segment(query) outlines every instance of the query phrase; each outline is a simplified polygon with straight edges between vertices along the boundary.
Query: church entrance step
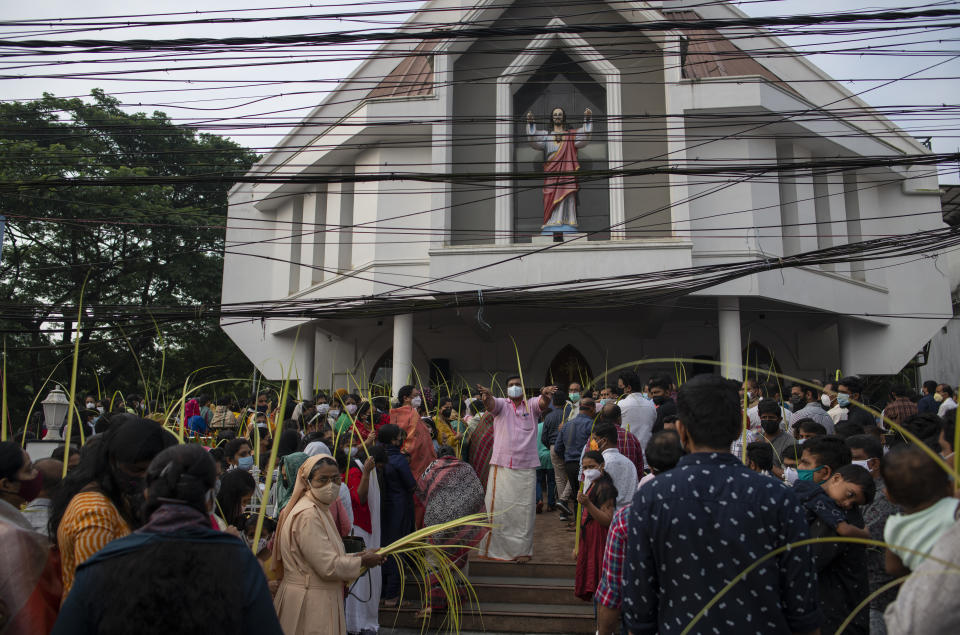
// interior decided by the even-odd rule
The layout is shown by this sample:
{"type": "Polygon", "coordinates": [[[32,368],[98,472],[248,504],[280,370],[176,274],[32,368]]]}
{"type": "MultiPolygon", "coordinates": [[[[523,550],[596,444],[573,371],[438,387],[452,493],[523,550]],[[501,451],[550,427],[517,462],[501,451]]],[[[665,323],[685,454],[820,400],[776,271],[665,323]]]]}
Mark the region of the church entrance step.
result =
{"type": "MultiPolygon", "coordinates": [[[[493,633],[595,633],[595,622],[592,604],[577,600],[578,604],[545,606],[538,603],[519,603],[481,602],[479,606],[464,605],[460,614],[460,630],[493,633]]],[[[429,624],[425,625],[417,618],[418,608],[414,607],[397,609],[380,609],[380,622],[384,629],[395,628],[423,628],[424,632],[445,632],[450,628],[445,612],[431,616],[429,624]]]]}

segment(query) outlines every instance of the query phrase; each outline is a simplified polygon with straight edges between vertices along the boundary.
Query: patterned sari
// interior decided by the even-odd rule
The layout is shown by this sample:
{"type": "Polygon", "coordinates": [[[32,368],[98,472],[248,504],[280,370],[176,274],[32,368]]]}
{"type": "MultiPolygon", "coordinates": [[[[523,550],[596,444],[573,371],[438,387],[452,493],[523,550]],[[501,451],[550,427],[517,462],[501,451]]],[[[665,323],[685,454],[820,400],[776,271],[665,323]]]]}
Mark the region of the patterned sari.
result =
{"type": "MultiPolygon", "coordinates": [[[[445,456],[432,461],[418,480],[415,496],[425,507],[424,526],[446,523],[468,515],[485,511],[483,487],[474,470],[469,464],[453,456],[445,456]]],[[[471,549],[477,545],[489,529],[471,526],[450,529],[433,535],[428,540],[433,544],[460,547],[444,549],[444,553],[449,557],[453,564],[462,570],[466,564],[471,549]]],[[[446,599],[435,576],[431,576],[431,609],[446,609],[446,599]]]]}

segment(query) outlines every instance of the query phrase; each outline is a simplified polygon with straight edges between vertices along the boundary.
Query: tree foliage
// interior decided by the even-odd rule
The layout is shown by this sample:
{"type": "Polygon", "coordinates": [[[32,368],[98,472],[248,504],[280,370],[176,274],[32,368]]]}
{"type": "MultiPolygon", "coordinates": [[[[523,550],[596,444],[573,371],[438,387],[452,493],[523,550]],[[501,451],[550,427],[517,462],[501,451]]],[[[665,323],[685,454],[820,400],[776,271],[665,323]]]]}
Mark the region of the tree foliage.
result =
{"type": "MultiPolygon", "coordinates": [[[[89,312],[81,323],[80,388],[91,391],[144,392],[134,355],[145,373],[158,380],[162,360],[168,386],[181,385],[186,374],[198,368],[216,365],[221,376],[249,373],[251,367],[213,319],[159,325],[159,332],[150,315],[150,307],[219,303],[222,272],[222,255],[229,185],[188,183],[168,186],[26,188],[0,195],[0,209],[8,218],[0,268],[0,303],[10,305],[37,304],[49,306],[76,305],[85,279],[84,305],[140,305],[142,316],[125,324],[105,323],[89,312]]],[[[48,94],[34,102],[0,102],[0,179],[8,183],[35,178],[130,175],[186,175],[245,172],[258,157],[230,140],[176,125],[163,112],[127,114],[117,100],[97,89],[90,100],[56,98],[48,94]]],[[[57,361],[70,354],[73,323],[49,323],[49,310],[40,309],[28,317],[0,310],[0,325],[8,343],[8,388],[14,425],[22,422],[20,415],[57,361]]],[[[53,378],[62,382],[70,370],[67,362],[53,378]]]]}

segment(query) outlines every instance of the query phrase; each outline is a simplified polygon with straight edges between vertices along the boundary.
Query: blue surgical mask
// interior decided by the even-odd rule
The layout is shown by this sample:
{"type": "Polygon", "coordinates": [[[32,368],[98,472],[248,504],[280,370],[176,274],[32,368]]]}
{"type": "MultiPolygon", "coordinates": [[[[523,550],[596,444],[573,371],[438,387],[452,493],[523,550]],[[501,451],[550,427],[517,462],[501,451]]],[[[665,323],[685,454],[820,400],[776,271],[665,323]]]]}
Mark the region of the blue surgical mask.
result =
{"type": "Polygon", "coordinates": [[[837,401],[839,406],[844,408],[850,406],[850,395],[843,393],[837,393],[837,401]]]}
{"type": "Polygon", "coordinates": [[[579,392],[572,392],[570,393],[569,394],[569,399],[572,403],[576,403],[579,401],[580,397],[581,396],[579,392]]]}
{"type": "Polygon", "coordinates": [[[254,456],[244,456],[246,457],[241,457],[237,460],[238,468],[246,471],[250,471],[254,464],[254,456]]]}
{"type": "Polygon", "coordinates": [[[813,481],[814,473],[824,468],[826,466],[819,466],[813,469],[797,469],[797,475],[798,480],[805,481],[813,481]]]}
{"type": "Polygon", "coordinates": [[[643,398],[645,399],[649,399],[649,393],[647,392],[643,392],[642,395],[643,398]]]}
{"type": "Polygon", "coordinates": [[[507,393],[508,397],[513,398],[520,398],[523,394],[523,390],[522,386],[514,384],[507,388],[507,393]]]}

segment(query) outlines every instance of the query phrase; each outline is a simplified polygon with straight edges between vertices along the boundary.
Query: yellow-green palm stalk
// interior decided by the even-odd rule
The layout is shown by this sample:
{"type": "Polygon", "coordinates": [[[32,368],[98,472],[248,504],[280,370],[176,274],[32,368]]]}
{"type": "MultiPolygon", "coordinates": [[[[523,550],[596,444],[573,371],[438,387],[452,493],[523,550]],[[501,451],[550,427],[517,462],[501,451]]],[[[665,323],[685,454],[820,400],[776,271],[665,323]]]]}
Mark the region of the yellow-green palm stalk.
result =
{"type": "Polygon", "coordinates": [[[7,370],[6,366],[7,354],[6,338],[4,336],[3,347],[2,372],[2,404],[0,404],[0,441],[7,441],[7,436],[8,413],[7,390],[7,370]]]}
{"type": "Polygon", "coordinates": [[[886,591],[900,585],[908,579],[913,573],[890,581],[869,594],[861,601],[840,625],[835,633],[843,633],[856,616],[872,601],[886,591]]]}
{"type": "MultiPolygon", "coordinates": [[[[575,522],[575,535],[574,556],[576,556],[579,550],[579,541],[581,534],[582,505],[579,500],[579,493],[583,493],[583,481],[580,481],[578,485],[578,492],[575,522]]],[[[590,436],[592,437],[594,428],[597,420],[599,417],[599,413],[596,413],[591,424],[590,436]]],[[[629,426],[627,430],[629,433],[629,426]]]]}
{"type": "MultiPolygon", "coordinates": [[[[73,405],[75,401],[78,366],[80,337],[80,331],[82,316],[83,295],[84,295],[86,283],[92,269],[87,272],[80,292],[80,296],[78,304],[78,315],[76,325],[73,358],[69,393],[68,397],[70,405],[73,405]]],[[[73,409],[69,409],[66,429],[66,433],[64,437],[65,443],[62,474],[61,478],[66,478],[69,456],[73,415],[73,409]]]]}
{"type": "MultiPolygon", "coordinates": [[[[948,465],[946,461],[913,434],[871,407],[850,398],[850,402],[883,421],[887,427],[899,433],[924,452],[954,479],[960,478],[960,463],[956,467],[948,465]]],[[[635,362],[628,362],[608,370],[607,374],[635,365],[662,363],[667,363],[678,360],[688,363],[719,366],[723,363],[718,361],[687,358],[653,358],[635,362]]],[[[818,390],[822,388],[809,381],[778,372],[772,372],[778,379],[782,379],[798,385],[807,386],[818,390]]],[[[745,366],[748,370],[757,371],[756,368],[745,366]]]]}
{"type": "MultiPolygon", "coordinates": [[[[931,556],[924,552],[914,549],[897,545],[891,545],[879,540],[849,537],[832,536],[826,537],[805,539],[784,545],[772,550],[754,561],[727,583],[692,619],[683,630],[680,635],[685,635],[690,632],[708,610],[718,602],[740,581],[762,564],[786,551],[802,546],[825,543],[850,543],[896,549],[927,557],[929,559],[955,571],[960,572],[960,565],[931,556]]],[[[842,632],[842,627],[837,632],[842,632]]]]}
{"type": "Polygon", "coordinates": [[[525,384],[522,371],[522,366],[520,358],[519,353],[518,347],[516,341],[511,334],[510,338],[514,348],[516,358],[518,374],[520,378],[523,391],[523,395],[522,397],[525,401],[526,397],[526,391],[525,384]]]}

